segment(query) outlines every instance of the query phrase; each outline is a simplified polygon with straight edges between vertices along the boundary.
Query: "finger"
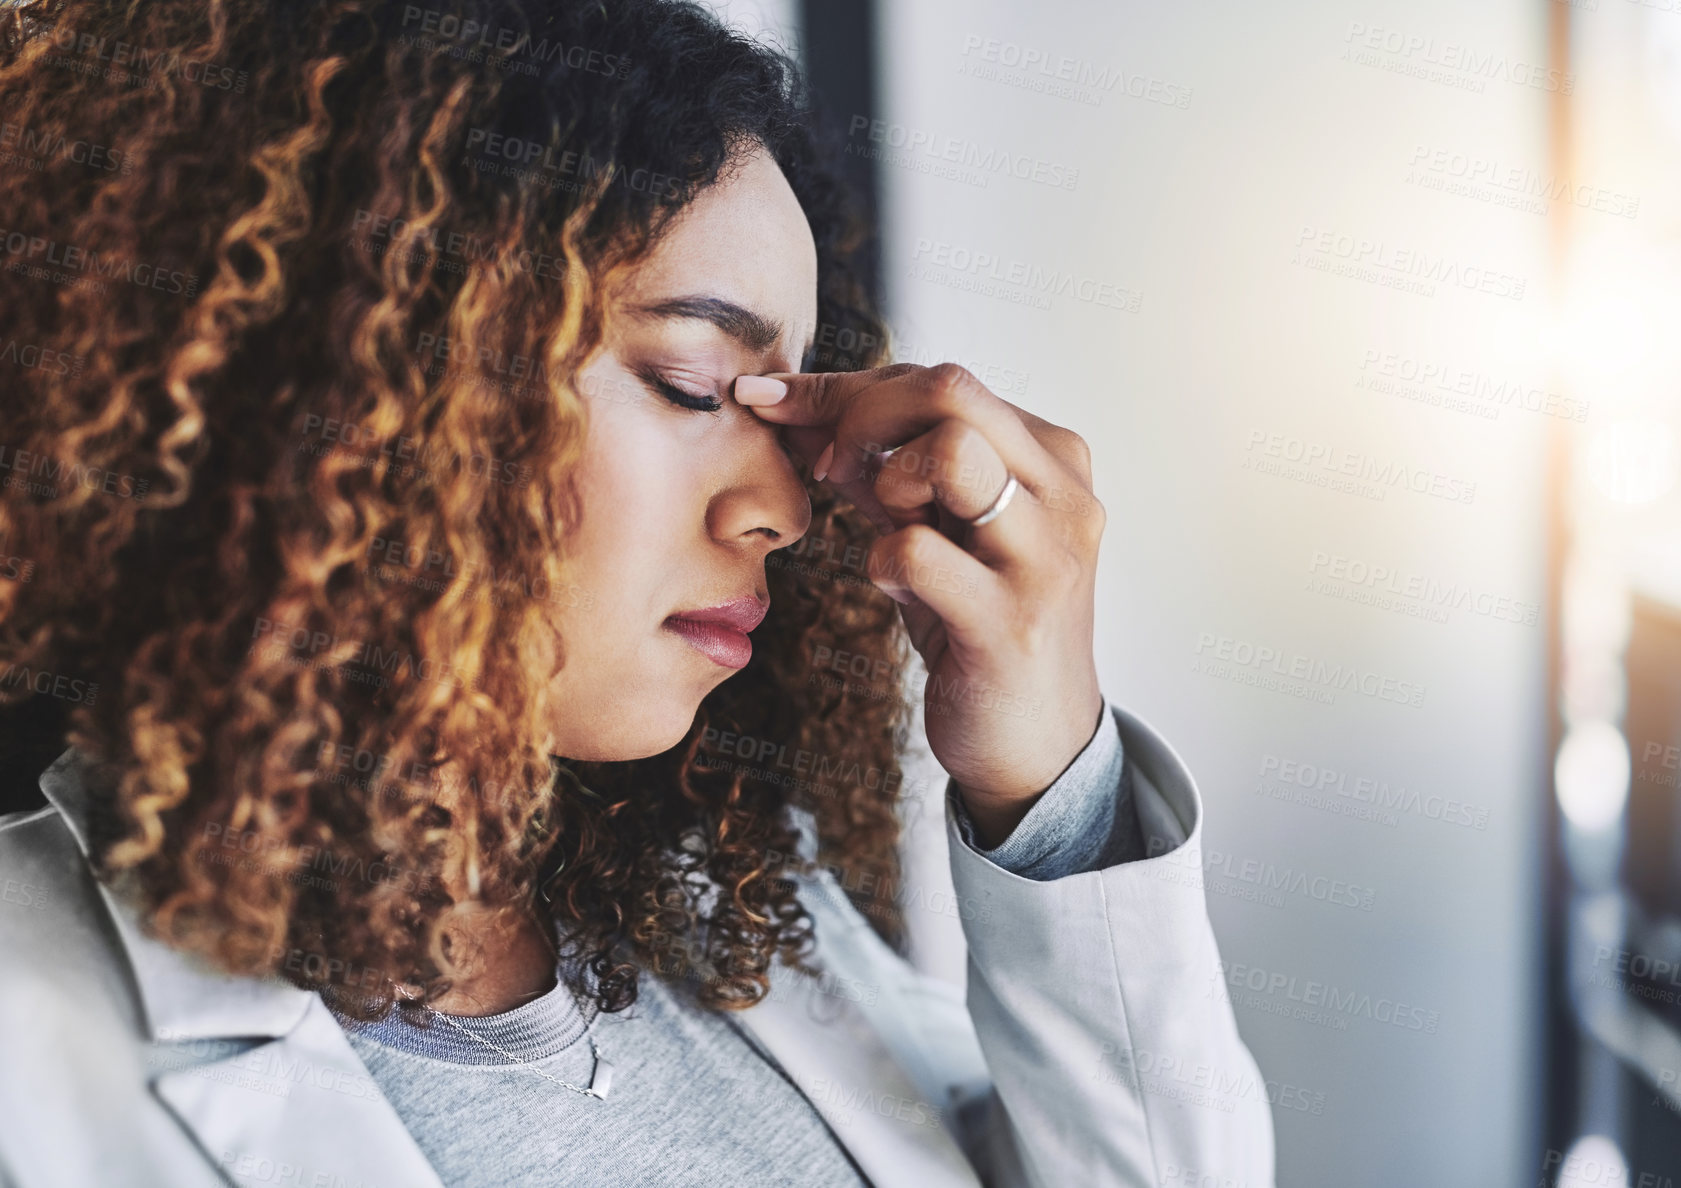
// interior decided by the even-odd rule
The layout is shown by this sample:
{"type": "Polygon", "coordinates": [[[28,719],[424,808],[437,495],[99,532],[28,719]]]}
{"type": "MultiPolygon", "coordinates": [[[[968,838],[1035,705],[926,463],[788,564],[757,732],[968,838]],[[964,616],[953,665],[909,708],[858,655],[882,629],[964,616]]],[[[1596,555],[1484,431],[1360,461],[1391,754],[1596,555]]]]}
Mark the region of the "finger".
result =
{"type": "Polygon", "coordinates": [[[920,369],[916,364],[901,363],[862,371],[834,372],[766,373],[762,376],[739,376],[735,382],[734,393],[738,402],[749,407],[766,419],[778,424],[833,428],[844,410],[860,392],[877,384],[920,369]]]}
{"type": "MultiPolygon", "coordinates": [[[[814,470],[814,464],[821,460],[832,439],[830,431],[824,428],[789,426],[779,430],[785,447],[797,462],[807,467],[808,471],[814,470]]],[[[872,493],[868,479],[862,477],[847,484],[835,484],[836,489],[871,521],[883,533],[894,531],[897,526],[872,493]]]]}
{"type": "Polygon", "coordinates": [[[809,469],[819,457],[832,439],[827,430],[821,428],[790,427],[779,430],[782,440],[793,455],[809,469]]]}
{"type": "Polygon", "coordinates": [[[941,422],[884,458],[872,485],[877,497],[897,522],[933,522],[932,505],[943,506],[959,519],[972,519],[986,509],[1008,478],[1008,469],[986,436],[969,422],[953,419],[941,422]]]}
{"type": "Polygon", "coordinates": [[[943,508],[960,530],[955,539],[985,563],[1000,569],[1033,562],[1045,542],[1057,539],[1056,529],[1045,522],[1047,513],[1028,493],[1018,490],[1008,507],[995,519],[979,527],[967,524],[993,506],[1011,477],[1000,456],[980,430],[964,421],[948,420],[900,448],[885,460],[873,484],[873,492],[895,524],[940,524],[938,509],[943,508]]]}
{"type": "Polygon", "coordinates": [[[928,368],[905,364],[863,372],[841,373],[773,373],[787,388],[787,394],[773,404],[751,405],[757,414],[784,425],[828,425],[835,431],[834,449],[828,472],[833,482],[845,483],[863,471],[871,455],[900,446],[945,419],[956,418],[974,423],[986,435],[1012,472],[1030,488],[1069,483],[1060,463],[1033,437],[1016,407],[998,397],[960,366],[947,363],[928,368]]]}
{"type": "Polygon", "coordinates": [[[938,616],[953,640],[969,647],[984,639],[989,629],[1007,618],[1009,589],[1003,578],[969,553],[927,524],[912,524],[879,538],[870,548],[866,572],[877,585],[901,603],[906,592],[925,604],[938,616]]]}

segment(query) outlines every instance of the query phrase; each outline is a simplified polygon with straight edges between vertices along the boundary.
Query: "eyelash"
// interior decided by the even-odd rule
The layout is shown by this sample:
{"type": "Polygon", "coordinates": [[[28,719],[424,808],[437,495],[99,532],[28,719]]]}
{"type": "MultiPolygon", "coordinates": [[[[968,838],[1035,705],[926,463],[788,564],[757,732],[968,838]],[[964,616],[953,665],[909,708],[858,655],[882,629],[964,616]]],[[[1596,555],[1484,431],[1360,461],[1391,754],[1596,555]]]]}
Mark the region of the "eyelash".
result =
{"type": "Polygon", "coordinates": [[[723,406],[723,401],[714,395],[701,396],[683,390],[656,373],[650,371],[643,374],[644,382],[658,394],[673,404],[692,411],[703,412],[719,412],[723,406]]]}

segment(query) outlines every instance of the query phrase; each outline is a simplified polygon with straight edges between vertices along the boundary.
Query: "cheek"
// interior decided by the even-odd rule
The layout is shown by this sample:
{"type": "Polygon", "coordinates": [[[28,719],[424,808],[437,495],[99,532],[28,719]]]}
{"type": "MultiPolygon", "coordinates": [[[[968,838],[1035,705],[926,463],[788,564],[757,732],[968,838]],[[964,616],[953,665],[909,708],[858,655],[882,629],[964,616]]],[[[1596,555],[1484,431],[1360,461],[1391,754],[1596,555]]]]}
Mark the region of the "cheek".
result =
{"type": "Polygon", "coordinates": [[[583,520],[575,541],[574,556],[580,570],[598,581],[609,578],[622,599],[633,590],[647,591],[659,577],[672,571],[701,514],[702,489],[700,455],[683,440],[671,417],[662,417],[645,402],[622,405],[605,403],[590,410],[590,424],[577,477],[583,520]]]}

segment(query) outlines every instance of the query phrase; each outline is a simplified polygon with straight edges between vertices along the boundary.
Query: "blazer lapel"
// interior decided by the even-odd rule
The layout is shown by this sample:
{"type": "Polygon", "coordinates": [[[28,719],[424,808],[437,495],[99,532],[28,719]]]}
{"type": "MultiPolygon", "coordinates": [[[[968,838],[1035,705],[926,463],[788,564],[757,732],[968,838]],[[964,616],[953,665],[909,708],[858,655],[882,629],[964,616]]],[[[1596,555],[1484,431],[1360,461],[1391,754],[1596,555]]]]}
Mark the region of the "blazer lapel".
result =
{"type": "MultiPolygon", "coordinates": [[[[152,1088],[224,1174],[239,1184],[329,1183],[381,1188],[442,1188],[440,1180],[318,996],[282,981],[227,977],[146,935],[121,890],[99,885],[136,978],[148,1034],[165,1060],[175,1053],[192,1059],[155,1075],[152,1088]]],[[[732,1018],[771,1054],[834,1131],[876,1188],[979,1188],[979,1179],[943,1122],[948,1103],[919,1088],[894,1056],[848,983],[823,984],[776,964],[772,967],[772,997],[732,1018]]],[[[87,856],[85,767],[72,749],[41,775],[41,786],[87,856]]],[[[822,893],[808,898],[820,935],[827,936],[841,963],[865,976],[854,985],[878,989],[845,941],[847,925],[822,893]]]]}
{"type": "Polygon", "coordinates": [[[814,918],[820,965],[826,953],[835,959],[833,972],[856,976],[831,977],[827,966],[823,982],[800,974],[777,962],[771,967],[771,996],[730,1017],[767,1049],[829,1125],[876,1188],[980,1188],[979,1178],[944,1122],[949,1103],[930,1090],[920,1090],[883,1040],[883,1032],[869,1017],[871,1004],[889,1005],[892,995],[882,995],[884,977],[874,977],[860,958],[850,958],[846,938],[849,922],[839,916],[820,887],[801,897],[814,918]]]}
{"type": "Polygon", "coordinates": [[[319,999],[314,996],[301,1021],[286,1035],[218,1060],[164,1073],[154,1081],[154,1089],[228,1177],[241,1184],[342,1184],[385,1188],[442,1188],[441,1181],[344,1036],[342,1029],[319,999]]]}
{"type": "MultiPolygon", "coordinates": [[[[315,1183],[442,1188],[441,1182],[318,995],[280,980],[229,977],[146,935],[123,889],[97,884],[136,980],[153,1065],[166,1068],[151,1080],[152,1090],[177,1117],[223,1174],[240,1184],[315,1183]]],[[[86,766],[73,749],[64,753],[40,778],[43,793],[63,817],[85,859],[88,854],[86,766]]]]}

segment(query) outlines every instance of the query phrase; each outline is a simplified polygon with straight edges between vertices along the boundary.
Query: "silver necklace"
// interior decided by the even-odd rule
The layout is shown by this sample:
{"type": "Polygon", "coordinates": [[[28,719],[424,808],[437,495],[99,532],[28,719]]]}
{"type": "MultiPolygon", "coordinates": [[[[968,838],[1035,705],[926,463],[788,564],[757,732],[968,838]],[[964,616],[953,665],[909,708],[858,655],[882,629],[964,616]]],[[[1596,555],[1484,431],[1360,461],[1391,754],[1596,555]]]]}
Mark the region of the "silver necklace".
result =
{"type": "Polygon", "coordinates": [[[525,1065],[534,1072],[562,1088],[601,1100],[607,1097],[612,1084],[614,1067],[597,1045],[591,1032],[600,1015],[599,1009],[585,1028],[585,1037],[589,1044],[594,1062],[588,1087],[581,1087],[556,1078],[529,1061],[523,1060],[483,1037],[463,1027],[448,1015],[440,1012],[433,1012],[433,1016],[441,1019],[464,1034],[515,1063],[525,1065]]]}

